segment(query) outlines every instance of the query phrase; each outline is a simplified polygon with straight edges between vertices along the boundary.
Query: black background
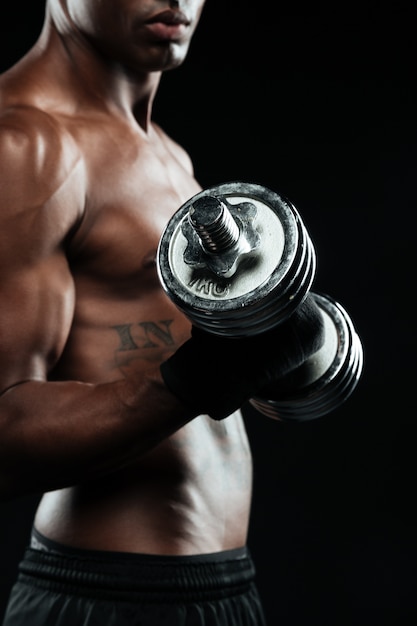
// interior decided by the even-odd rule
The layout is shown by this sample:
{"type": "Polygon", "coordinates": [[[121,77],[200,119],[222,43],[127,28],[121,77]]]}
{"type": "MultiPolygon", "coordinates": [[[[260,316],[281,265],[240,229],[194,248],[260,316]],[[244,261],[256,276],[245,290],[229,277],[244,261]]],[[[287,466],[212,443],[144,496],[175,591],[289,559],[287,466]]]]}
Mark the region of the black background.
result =
{"type": "MultiPolygon", "coordinates": [[[[397,626],[416,623],[416,559],[417,553],[415,501],[415,356],[414,308],[416,236],[415,199],[416,113],[414,43],[412,3],[365,2],[262,3],[209,0],[187,61],[181,68],[165,75],[155,105],[155,117],[193,156],[197,177],[203,186],[234,180],[262,183],[288,197],[297,206],[315,244],[318,260],[315,290],[330,293],[349,311],[364,344],[365,366],[359,386],[347,403],[325,418],[300,425],[282,424],[247,409],[245,415],[255,459],[255,486],[249,543],[257,564],[259,586],[270,625],[397,626]]],[[[27,539],[37,495],[1,505],[0,615],[27,539]]],[[[43,19],[43,0],[0,7],[0,67],[5,69],[34,43],[43,19]]]]}

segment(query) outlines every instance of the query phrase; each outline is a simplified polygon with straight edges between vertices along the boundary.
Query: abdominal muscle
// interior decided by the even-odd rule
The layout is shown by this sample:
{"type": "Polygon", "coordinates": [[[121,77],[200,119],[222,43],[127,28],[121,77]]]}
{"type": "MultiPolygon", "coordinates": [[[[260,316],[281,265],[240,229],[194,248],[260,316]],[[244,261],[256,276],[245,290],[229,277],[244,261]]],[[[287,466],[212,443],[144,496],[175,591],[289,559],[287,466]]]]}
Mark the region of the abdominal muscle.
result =
{"type": "Polygon", "coordinates": [[[241,416],[239,412],[218,423],[207,416],[198,417],[134,464],[78,486],[47,493],[42,497],[35,519],[35,528],[46,537],[62,544],[87,549],[170,555],[185,555],[218,552],[243,546],[246,542],[250,508],[252,474],[250,450],[241,416]]]}

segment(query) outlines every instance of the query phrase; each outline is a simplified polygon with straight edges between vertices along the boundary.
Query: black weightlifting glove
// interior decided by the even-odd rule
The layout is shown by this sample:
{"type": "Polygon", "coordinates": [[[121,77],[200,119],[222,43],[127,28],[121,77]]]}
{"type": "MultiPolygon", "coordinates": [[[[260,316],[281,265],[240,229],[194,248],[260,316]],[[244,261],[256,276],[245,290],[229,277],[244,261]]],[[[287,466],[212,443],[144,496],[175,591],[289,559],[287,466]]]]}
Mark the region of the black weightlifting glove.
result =
{"type": "Polygon", "coordinates": [[[187,406],[199,413],[206,413],[215,419],[223,419],[239,408],[250,398],[256,395],[260,390],[288,373],[299,366],[322,346],[324,339],[323,319],[320,310],[309,294],[288,320],[275,328],[259,335],[242,338],[231,338],[214,335],[193,327],[191,339],[186,342],[166,361],[161,364],[161,373],[167,388],[187,406]]]}

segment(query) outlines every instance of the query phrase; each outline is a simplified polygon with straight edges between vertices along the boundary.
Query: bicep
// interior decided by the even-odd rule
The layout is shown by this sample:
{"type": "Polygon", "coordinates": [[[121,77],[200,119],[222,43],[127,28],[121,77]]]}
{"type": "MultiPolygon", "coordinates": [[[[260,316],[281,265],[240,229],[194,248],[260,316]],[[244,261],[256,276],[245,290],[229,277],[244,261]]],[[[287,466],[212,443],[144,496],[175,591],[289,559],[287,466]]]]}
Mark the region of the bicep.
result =
{"type": "Polygon", "coordinates": [[[38,119],[16,117],[0,124],[0,393],[5,389],[23,380],[32,379],[44,380],[62,352],[72,320],[74,301],[74,285],[65,254],[64,241],[75,221],[75,210],[69,209],[70,199],[65,203],[59,193],[63,181],[67,179],[68,167],[56,134],[45,124],[40,124],[38,119]]]}
{"type": "Polygon", "coordinates": [[[16,267],[16,261],[1,259],[0,316],[0,392],[21,381],[30,379],[45,380],[48,374],[59,358],[64,348],[72,321],[74,302],[74,286],[64,254],[55,253],[48,258],[35,261],[30,266],[16,267]]]}

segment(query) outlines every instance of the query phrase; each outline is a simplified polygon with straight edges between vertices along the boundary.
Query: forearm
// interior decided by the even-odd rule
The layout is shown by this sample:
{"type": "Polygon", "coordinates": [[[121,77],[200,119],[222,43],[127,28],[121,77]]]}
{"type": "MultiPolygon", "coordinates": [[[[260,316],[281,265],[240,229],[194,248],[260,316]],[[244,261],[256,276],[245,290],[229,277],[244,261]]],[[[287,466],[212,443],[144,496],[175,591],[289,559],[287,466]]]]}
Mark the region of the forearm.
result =
{"type": "Polygon", "coordinates": [[[96,385],[74,382],[26,382],[12,388],[0,398],[0,496],[9,497],[25,492],[40,492],[67,486],[92,478],[122,466],[147,452],[194,417],[166,388],[159,375],[159,370],[155,370],[142,377],[139,383],[125,380],[96,385]]]}

